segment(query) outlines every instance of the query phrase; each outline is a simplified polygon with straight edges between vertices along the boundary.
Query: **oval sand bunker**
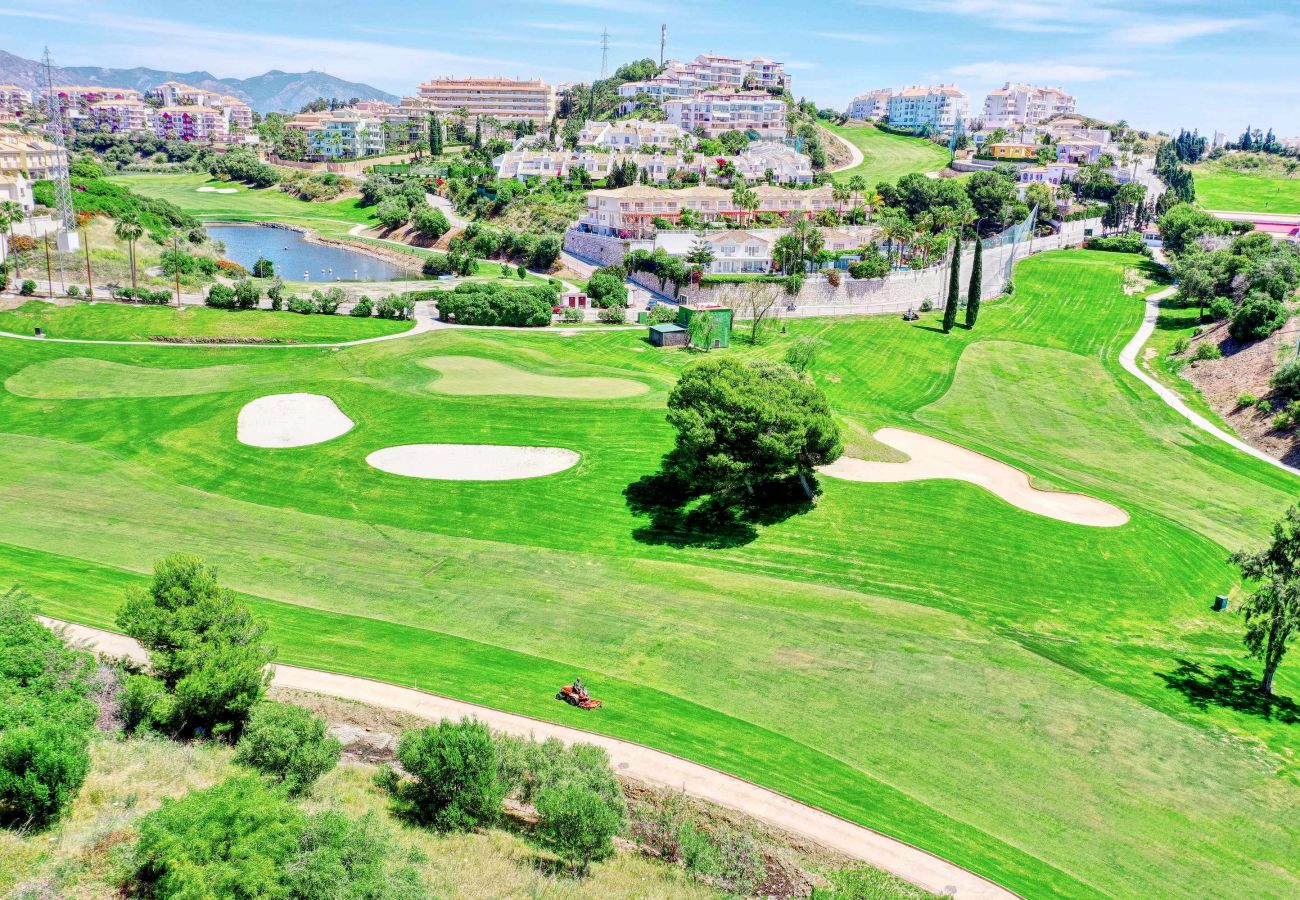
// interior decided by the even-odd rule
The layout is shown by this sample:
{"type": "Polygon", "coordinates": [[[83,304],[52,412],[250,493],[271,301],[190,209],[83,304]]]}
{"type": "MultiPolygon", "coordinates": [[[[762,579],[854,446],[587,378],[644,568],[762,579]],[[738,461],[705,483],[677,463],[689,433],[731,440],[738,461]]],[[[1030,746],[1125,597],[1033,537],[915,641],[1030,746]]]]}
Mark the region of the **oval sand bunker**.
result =
{"type": "Polygon", "coordinates": [[[264,396],[248,403],[240,411],[237,424],[237,437],[240,442],[252,446],[266,448],[287,448],[307,446],[332,439],[348,432],[354,424],[329,397],[305,393],[291,393],[264,396]]]}
{"type": "Polygon", "coordinates": [[[868,461],[844,456],[818,471],[831,477],[863,482],[898,482],[933,479],[952,479],[970,482],[986,489],[1021,509],[1075,524],[1098,527],[1115,527],[1128,523],[1129,517],[1125,511],[1109,503],[1082,494],[1040,490],[1032,486],[1026,473],[1009,465],[962,447],[928,436],[900,429],[885,428],[875,433],[876,439],[909,455],[910,459],[903,463],[868,461]]]}
{"type": "Polygon", "coordinates": [[[367,455],[366,462],[373,467],[392,474],[425,479],[481,481],[508,480],[541,477],[568,469],[580,460],[579,454],[563,448],[489,445],[435,444],[415,444],[384,448],[367,455]]]}

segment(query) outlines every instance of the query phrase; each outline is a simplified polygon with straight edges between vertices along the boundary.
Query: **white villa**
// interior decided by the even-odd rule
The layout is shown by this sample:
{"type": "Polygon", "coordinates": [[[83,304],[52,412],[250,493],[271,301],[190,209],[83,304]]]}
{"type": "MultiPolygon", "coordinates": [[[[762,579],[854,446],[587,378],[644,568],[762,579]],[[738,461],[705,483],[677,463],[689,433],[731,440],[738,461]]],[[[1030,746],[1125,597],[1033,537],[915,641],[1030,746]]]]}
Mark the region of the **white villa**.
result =
{"type": "Polygon", "coordinates": [[[982,118],[986,128],[1007,128],[1036,125],[1054,116],[1075,113],[1076,98],[1057,87],[1041,87],[1020,83],[1006,82],[1003,87],[995,89],[986,96],[982,118]]]}
{"type": "Polygon", "coordinates": [[[634,119],[612,122],[588,121],[578,138],[578,146],[609,150],[676,147],[679,141],[688,136],[682,128],[672,123],[634,119]]]}
{"type": "MultiPolygon", "coordinates": [[[[759,228],[755,229],[730,229],[701,233],[689,231],[659,231],[651,241],[646,241],[640,249],[663,249],[668,255],[683,258],[701,241],[708,245],[714,259],[703,269],[706,274],[764,274],[774,271],[773,251],[778,238],[787,232],[787,228],[759,228]]],[[[877,228],[867,227],[828,228],[821,229],[825,250],[836,253],[851,251],[876,242],[880,236],[877,228]]]]}

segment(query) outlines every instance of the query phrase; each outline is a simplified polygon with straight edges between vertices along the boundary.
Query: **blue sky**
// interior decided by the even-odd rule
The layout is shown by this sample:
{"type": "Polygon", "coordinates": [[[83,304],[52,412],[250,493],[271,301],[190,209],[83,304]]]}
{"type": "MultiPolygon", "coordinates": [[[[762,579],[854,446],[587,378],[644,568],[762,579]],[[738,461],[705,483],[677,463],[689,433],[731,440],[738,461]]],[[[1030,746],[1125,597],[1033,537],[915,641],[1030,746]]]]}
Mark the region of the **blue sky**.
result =
{"type": "Polygon", "coordinates": [[[296,71],[313,68],[403,94],[433,75],[501,74],[561,81],[589,79],[600,72],[600,30],[610,31],[610,68],[627,59],[658,55],[659,23],[669,27],[669,55],[684,59],[706,50],[741,55],[763,54],[786,62],[795,79],[795,92],[836,108],[869,88],[939,81],[957,82],[979,107],[986,90],[1008,79],[1061,85],[1079,96],[1081,112],[1153,129],[1188,127],[1237,133],[1247,124],[1300,135],[1300,0],[835,0],[818,3],[796,0],[479,0],[475,3],[402,0],[292,2],[175,0],[165,3],[54,0],[7,6],[0,0],[0,48],[35,59],[48,42],[59,64],[207,70],[219,76],[246,77],[273,68],[296,71]]]}

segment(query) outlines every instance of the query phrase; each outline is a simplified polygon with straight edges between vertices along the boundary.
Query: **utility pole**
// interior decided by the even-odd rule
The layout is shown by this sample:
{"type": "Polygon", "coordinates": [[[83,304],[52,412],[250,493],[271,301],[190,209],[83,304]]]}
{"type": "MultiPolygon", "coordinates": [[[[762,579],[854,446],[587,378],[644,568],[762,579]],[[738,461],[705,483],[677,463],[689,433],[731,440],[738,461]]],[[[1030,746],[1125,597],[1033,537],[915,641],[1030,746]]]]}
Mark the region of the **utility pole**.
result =
{"type": "Polygon", "coordinates": [[[46,262],[47,264],[47,299],[53,299],[53,293],[52,271],[49,236],[47,232],[43,239],[46,262]]]}
{"type": "Polygon", "coordinates": [[[608,76],[609,35],[607,28],[602,31],[601,42],[602,55],[601,66],[601,80],[605,80],[608,76]]]}
{"type": "Polygon", "coordinates": [[[661,24],[660,54],[659,61],[659,65],[662,70],[665,62],[665,51],[667,36],[667,24],[661,24]]]}
{"type": "Polygon", "coordinates": [[[176,298],[178,314],[182,309],[179,274],[181,268],[180,261],[180,239],[178,234],[173,231],[172,240],[174,255],[173,263],[174,265],[176,298]]]}
{"type": "Polygon", "coordinates": [[[82,227],[82,240],[85,257],[87,284],[86,294],[88,298],[93,296],[93,278],[90,255],[88,236],[88,225],[82,227]]]}

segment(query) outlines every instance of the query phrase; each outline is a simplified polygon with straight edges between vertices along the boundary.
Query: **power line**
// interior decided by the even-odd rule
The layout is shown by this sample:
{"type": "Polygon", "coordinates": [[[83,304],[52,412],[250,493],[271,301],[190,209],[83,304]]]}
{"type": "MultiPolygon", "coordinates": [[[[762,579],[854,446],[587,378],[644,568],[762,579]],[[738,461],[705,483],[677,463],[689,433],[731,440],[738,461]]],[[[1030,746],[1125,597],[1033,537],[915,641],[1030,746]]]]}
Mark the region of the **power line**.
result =
{"type": "Polygon", "coordinates": [[[602,57],[601,64],[601,80],[605,80],[608,76],[609,34],[607,28],[603,30],[601,38],[602,57]]]}

